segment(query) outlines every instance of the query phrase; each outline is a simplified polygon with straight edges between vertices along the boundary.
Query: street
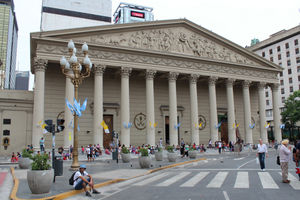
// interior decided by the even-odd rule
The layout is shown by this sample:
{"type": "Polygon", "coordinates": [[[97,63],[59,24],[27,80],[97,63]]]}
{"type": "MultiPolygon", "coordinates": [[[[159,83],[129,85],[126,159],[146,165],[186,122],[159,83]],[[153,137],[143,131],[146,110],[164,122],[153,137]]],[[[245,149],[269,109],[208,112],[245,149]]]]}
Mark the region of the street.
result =
{"type": "MultiPolygon", "coordinates": [[[[233,200],[247,199],[252,200],[266,200],[270,199],[275,200],[285,199],[294,200],[299,199],[300,191],[300,182],[295,172],[294,162],[290,162],[289,173],[290,184],[282,183],[280,166],[276,165],[276,153],[272,151],[266,161],[266,171],[262,172],[255,160],[255,152],[238,156],[233,154],[229,155],[222,155],[208,156],[207,160],[201,161],[170,169],[165,170],[126,181],[121,183],[100,188],[101,194],[96,199],[116,200],[117,199],[161,199],[184,200],[204,199],[233,200]]],[[[89,199],[85,197],[78,198],[78,195],[75,199],[89,199]]]]}

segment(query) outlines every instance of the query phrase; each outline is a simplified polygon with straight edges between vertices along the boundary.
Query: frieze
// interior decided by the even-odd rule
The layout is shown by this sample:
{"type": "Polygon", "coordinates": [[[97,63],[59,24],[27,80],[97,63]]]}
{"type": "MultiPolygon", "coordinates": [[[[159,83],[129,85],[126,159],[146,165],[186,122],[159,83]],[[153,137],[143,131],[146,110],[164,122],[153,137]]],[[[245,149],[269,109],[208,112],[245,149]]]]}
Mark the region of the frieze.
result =
{"type": "MultiPolygon", "coordinates": [[[[184,54],[188,55],[192,55],[198,57],[224,61],[228,62],[245,64],[256,65],[253,61],[217,43],[191,31],[182,27],[178,28],[156,29],[137,31],[115,34],[109,34],[95,35],[82,38],[74,38],[75,41],[86,42],[94,44],[106,44],[114,46],[119,46],[130,47],[136,49],[143,49],[184,54]]],[[[159,62],[159,58],[158,60],[152,60],[155,62],[159,62]]]]}
{"type": "MultiPolygon", "coordinates": [[[[108,60],[123,61],[136,63],[156,65],[163,66],[175,67],[201,71],[219,73],[223,73],[236,76],[246,76],[264,79],[272,79],[277,80],[277,73],[271,71],[247,68],[245,68],[234,66],[225,65],[211,64],[206,64],[193,61],[183,61],[174,59],[166,58],[156,58],[152,56],[147,56],[146,54],[142,55],[134,55],[127,53],[114,52],[95,50],[91,50],[93,51],[89,51],[89,56],[91,60],[95,59],[108,60]]],[[[39,46],[38,53],[46,54],[59,55],[64,51],[65,47],[61,46],[55,46],[55,48],[45,48],[49,45],[42,44],[37,46],[39,46]]]]}

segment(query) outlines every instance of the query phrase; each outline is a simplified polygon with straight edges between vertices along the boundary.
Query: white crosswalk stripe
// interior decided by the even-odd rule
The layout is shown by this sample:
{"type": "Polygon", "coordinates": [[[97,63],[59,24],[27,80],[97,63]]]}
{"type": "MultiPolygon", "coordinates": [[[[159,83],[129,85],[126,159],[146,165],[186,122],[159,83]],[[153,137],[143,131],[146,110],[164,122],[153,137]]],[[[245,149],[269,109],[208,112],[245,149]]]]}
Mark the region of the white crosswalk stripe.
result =
{"type": "Polygon", "coordinates": [[[163,187],[168,186],[183,178],[191,173],[192,172],[183,172],[171,178],[166,180],[163,182],[156,185],[157,186],[161,186],[159,187],[165,186],[163,187]]]}
{"type": "MultiPolygon", "coordinates": [[[[291,186],[292,187],[296,190],[300,190],[300,181],[294,176],[290,173],[288,173],[288,179],[290,179],[290,183],[289,183],[291,186]]],[[[282,176],[282,174],[283,173],[279,172],[280,176],[282,176]]]]}
{"type": "Polygon", "coordinates": [[[249,188],[249,179],[248,172],[238,172],[237,175],[236,181],[234,187],[235,188],[249,188]]]}
{"type": "Polygon", "coordinates": [[[181,185],[179,186],[182,187],[193,187],[198,183],[210,173],[208,172],[201,172],[199,173],[195,176],[181,185]]]}
{"type": "Polygon", "coordinates": [[[142,181],[136,183],[133,185],[139,186],[143,186],[153,182],[162,178],[168,175],[168,173],[161,173],[163,174],[159,174],[148,179],[146,179],[142,181]]]}
{"type": "Polygon", "coordinates": [[[268,189],[279,189],[278,185],[275,182],[271,176],[268,172],[258,172],[259,177],[262,184],[263,188],[268,189]]]}
{"type": "Polygon", "coordinates": [[[228,172],[218,172],[216,175],[207,186],[207,188],[220,188],[225,180],[228,174],[228,172]]]}

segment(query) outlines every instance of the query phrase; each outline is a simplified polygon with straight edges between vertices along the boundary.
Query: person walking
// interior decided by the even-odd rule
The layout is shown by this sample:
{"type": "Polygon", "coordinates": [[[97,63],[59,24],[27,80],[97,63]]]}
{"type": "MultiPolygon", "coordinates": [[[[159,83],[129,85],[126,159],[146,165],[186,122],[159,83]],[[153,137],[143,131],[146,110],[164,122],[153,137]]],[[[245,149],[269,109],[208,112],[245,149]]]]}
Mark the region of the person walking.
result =
{"type": "Polygon", "coordinates": [[[221,154],[222,146],[222,142],[220,141],[217,143],[218,145],[219,154],[221,154]]]}
{"type": "Polygon", "coordinates": [[[43,152],[44,150],[44,145],[45,139],[42,137],[40,140],[40,151],[43,152]]]}
{"type": "Polygon", "coordinates": [[[257,154],[256,155],[259,159],[260,166],[262,171],[265,171],[265,157],[268,157],[268,152],[266,144],[263,144],[263,143],[262,139],[259,139],[259,142],[257,150],[258,150],[257,154]]]}
{"type": "Polygon", "coordinates": [[[290,180],[288,180],[288,163],[290,159],[291,153],[291,146],[289,146],[289,141],[290,140],[286,139],[282,141],[282,145],[280,147],[279,152],[280,160],[280,164],[282,172],[282,182],[285,183],[290,183],[290,180]]]}
{"type": "Polygon", "coordinates": [[[299,177],[299,182],[300,180],[300,168],[299,170],[300,166],[300,139],[297,143],[297,141],[295,141],[295,147],[293,149],[293,161],[295,162],[296,168],[296,173],[297,173],[299,177]]]}

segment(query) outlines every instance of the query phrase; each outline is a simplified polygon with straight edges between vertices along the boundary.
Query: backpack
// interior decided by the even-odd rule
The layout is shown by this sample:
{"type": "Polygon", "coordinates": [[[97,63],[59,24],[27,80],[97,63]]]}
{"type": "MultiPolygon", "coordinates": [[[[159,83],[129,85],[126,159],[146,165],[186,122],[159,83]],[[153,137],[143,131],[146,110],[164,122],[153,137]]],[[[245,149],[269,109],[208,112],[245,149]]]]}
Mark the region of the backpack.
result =
{"type": "Polygon", "coordinates": [[[78,171],[74,172],[71,176],[69,180],[69,185],[73,185],[74,183],[74,179],[75,173],[78,171]]]}

